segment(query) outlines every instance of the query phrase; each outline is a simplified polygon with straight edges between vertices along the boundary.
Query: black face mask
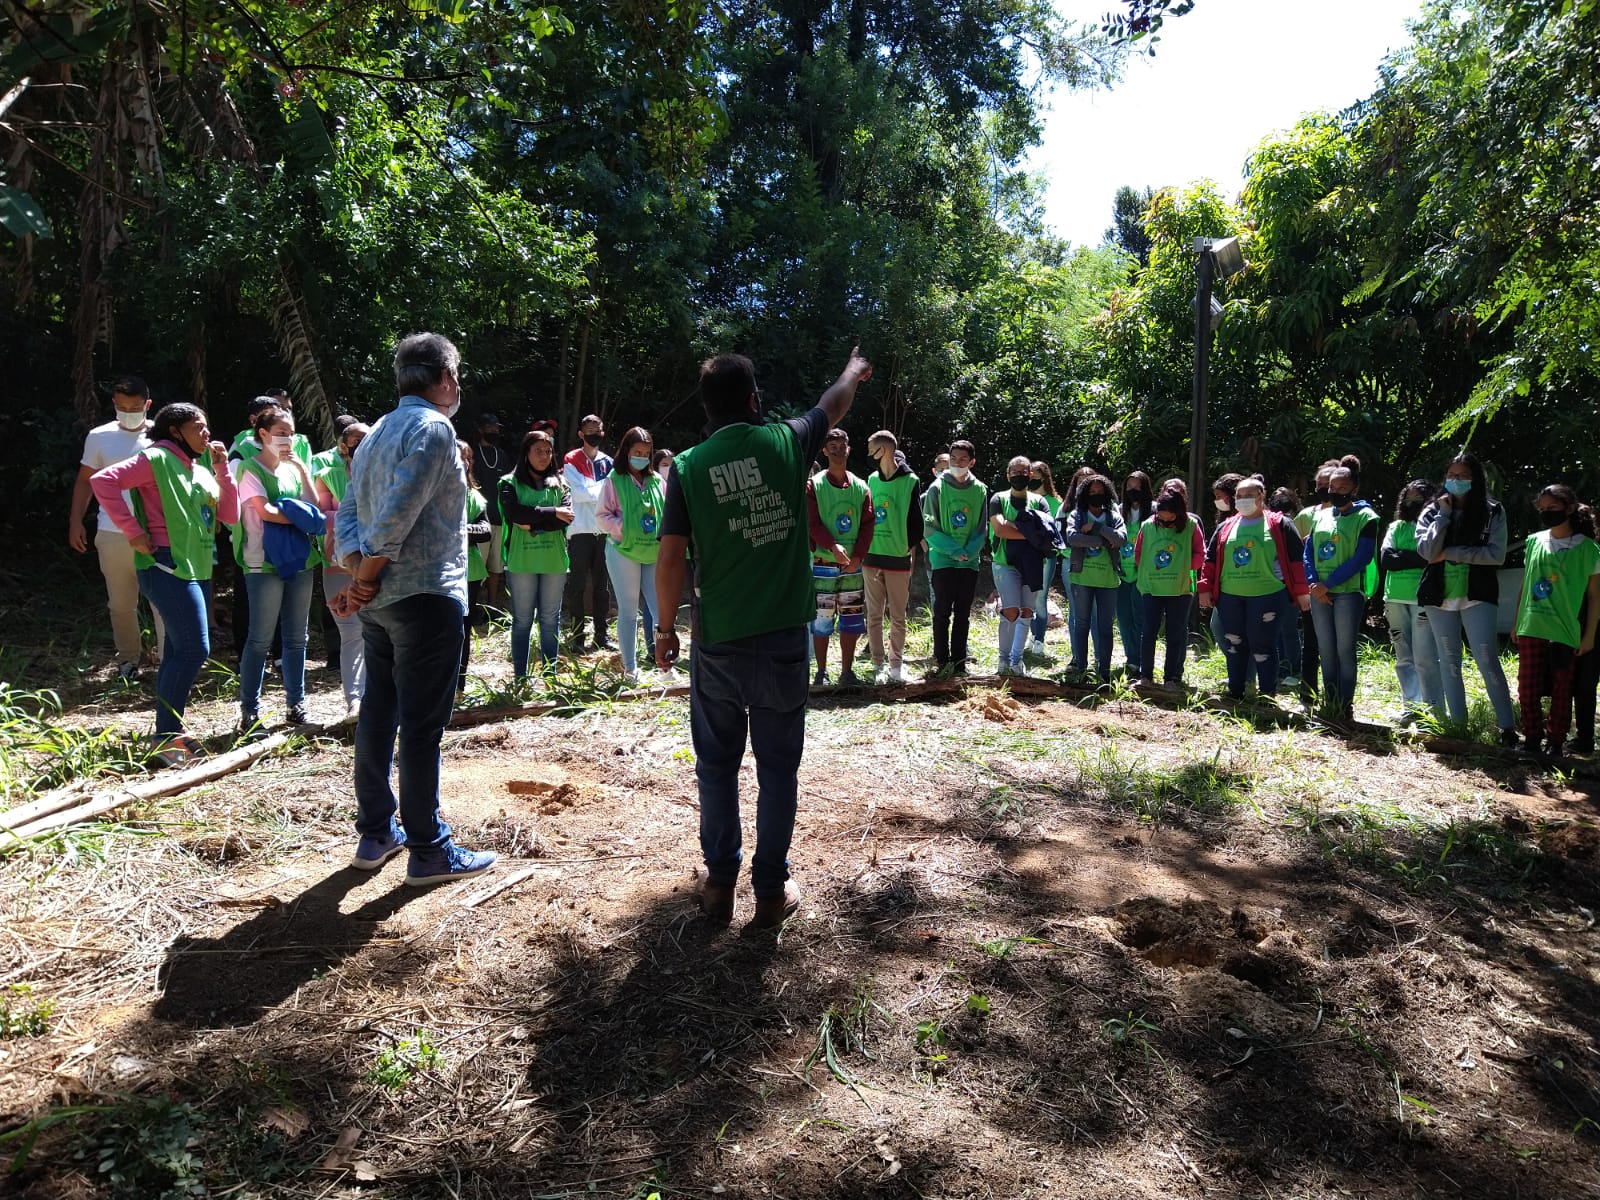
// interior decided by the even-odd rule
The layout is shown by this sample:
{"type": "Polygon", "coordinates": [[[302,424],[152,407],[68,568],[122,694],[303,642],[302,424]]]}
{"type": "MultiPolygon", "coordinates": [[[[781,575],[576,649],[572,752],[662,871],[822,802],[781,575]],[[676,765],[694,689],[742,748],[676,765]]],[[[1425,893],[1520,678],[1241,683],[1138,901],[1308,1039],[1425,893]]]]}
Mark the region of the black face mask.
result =
{"type": "Polygon", "coordinates": [[[591,448],[597,447],[602,443],[603,434],[587,434],[583,436],[583,440],[586,445],[591,448]]]}
{"type": "Polygon", "coordinates": [[[1028,476],[1024,475],[1012,475],[1007,478],[1013,490],[1018,492],[1022,492],[1027,490],[1030,484],[1030,480],[1028,476]]]}
{"type": "Polygon", "coordinates": [[[1334,493],[1330,491],[1328,494],[1328,499],[1335,508],[1343,509],[1349,507],[1353,502],[1353,495],[1347,494],[1334,493]]]}
{"type": "Polygon", "coordinates": [[[1410,521],[1416,519],[1422,510],[1423,504],[1420,500],[1402,503],[1399,510],[1401,519],[1410,521]]]}
{"type": "Polygon", "coordinates": [[[1318,503],[1324,503],[1329,501],[1331,497],[1330,489],[1324,487],[1320,487],[1315,489],[1313,494],[1315,499],[1318,503]]]}
{"type": "Polygon", "coordinates": [[[1130,506],[1145,507],[1148,500],[1148,494],[1140,490],[1132,490],[1124,493],[1124,502],[1130,506]]]}
{"type": "Polygon", "coordinates": [[[1086,497],[1086,506],[1092,511],[1102,511],[1106,506],[1108,498],[1102,494],[1097,494],[1086,497]]]}
{"type": "Polygon", "coordinates": [[[1570,514],[1564,510],[1556,511],[1546,511],[1540,510],[1539,515],[1545,528],[1553,528],[1560,525],[1569,519],[1570,514]]]}

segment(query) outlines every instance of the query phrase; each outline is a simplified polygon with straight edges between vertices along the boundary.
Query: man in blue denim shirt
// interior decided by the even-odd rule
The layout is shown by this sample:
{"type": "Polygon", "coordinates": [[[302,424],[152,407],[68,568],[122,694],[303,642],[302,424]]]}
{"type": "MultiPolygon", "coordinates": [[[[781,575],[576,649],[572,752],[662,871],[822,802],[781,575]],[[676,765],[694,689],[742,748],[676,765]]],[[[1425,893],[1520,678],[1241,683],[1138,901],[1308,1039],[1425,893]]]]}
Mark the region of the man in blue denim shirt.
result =
{"type": "Polygon", "coordinates": [[[424,332],[406,337],[397,347],[394,364],[400,398],[396,409],[375,424],[352,459],[350,482],[335,520],[336,545],[352,581],[332,602],[337,616],[360,612],[368,679],[356,731],[354,779],[360,839],[351,867],[374,871],[405,848],[411,850],[406,883],[420,885],[465,879],[491,868],[497,856],[456,847],[439,812],[440,742],[452,709],[467,607],[466,568],[466,481],[450,419],[460,407],[459,350],[444,336],[424,332]],[[398,804],[389,780],[398,732],[400,793],[398,804]]]}

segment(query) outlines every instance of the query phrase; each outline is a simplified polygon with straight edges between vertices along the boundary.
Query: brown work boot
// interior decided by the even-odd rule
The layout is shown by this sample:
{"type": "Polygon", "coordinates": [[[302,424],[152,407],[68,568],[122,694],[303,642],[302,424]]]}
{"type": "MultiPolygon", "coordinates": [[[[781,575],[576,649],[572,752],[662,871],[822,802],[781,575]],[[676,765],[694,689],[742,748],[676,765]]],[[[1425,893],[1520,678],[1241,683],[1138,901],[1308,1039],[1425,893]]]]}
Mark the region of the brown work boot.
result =
{"type": "Polygon", "coordinates": [[[707,921],[718,926],[730,924],[734,913],[735,889],[733,884],[715,884],[710,881],[706,868],[702,866],[695,870],[695,899],[707,921]]]}
{"type": "Polygon", "coordinates": [[[800,893],[798,887],[791,881],[786,881],[782,895],[756,898],[754,915],[749,923],[750,927],[760,929],[777,927],[796,912],[800,901],[800,893]]]}

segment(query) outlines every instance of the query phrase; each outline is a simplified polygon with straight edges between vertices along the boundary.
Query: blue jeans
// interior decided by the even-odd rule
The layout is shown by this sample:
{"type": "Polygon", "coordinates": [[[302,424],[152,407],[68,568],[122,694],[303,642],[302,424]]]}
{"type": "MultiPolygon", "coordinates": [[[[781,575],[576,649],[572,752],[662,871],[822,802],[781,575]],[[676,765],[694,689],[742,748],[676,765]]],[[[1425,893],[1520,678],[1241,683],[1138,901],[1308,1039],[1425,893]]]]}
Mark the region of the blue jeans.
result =
{"type": "Polygon", "coordinates": [[[1280,677],[1298,676],[1302,667],[1302,651],[1300,635],[1300,610],[1286,588],[1280,595],[1280,613],[1277,619],[1278,627],[1277,635],[1280,664],[1280,677]]]}
{"type": "Polygon", "coordinates": [[[505,576],[511,602],[511,652],[515,678],[523,678],[528,672],[531,638],[536,612],[540,635],[541,660],[547,665],[555,662],[559,653],[559,634],[563,592],[567,578],[567,573],[531,573],[506,571],[505,576]]]}
{"type": "Polygon", "coordinates": [[[1412,614],[1411,629],[1411,652],[1422,700],[1441,720],[1447,718],[1444,706],[1439,654],[1427,609],[1419,605],[1411,605],[1412,614]]]}
{"type": "Polygon", "coordinates": [[[1500,730],[1515,729],[1517,723],[1498,653],[1497,605],[1479,602],[1458,612],[1430,606],[1425,609],[1439,664],[1440,690],[1447,716],[1451,722],[1465,723],[1468,712],[1462,670],[1463,636],[1482,676],[1500,730]]]}
{"type": "Polygon", "coordinates": [[[1188,617],[1192,596],[1185,593],[1174,596],[1142,595],[1142,639],[1138,670],[1140,677],[1147,680],[1153,679],[1157,634],[1165,623],[1164,683],[1175,685],[1182,682],[1188,635],[1188,617]]]}
{"type": "Polygon", "coordinates": [[[314,582],[314,571],[302,570],[288,577],[266,572],[246,572],[245,579],[249,616],[249,628],[240,663],[240,704],[243,717],[253,720],[259,712],[266,662],[270,652],[275,630],[281,630],[282,670],[286,702],[292,706],[303,703],[305,696],[305,669],[308,617],[314,582]]]}
{"type": "MultiPolygon", "coordinates": [[[[1429,665],[1419,663],[1416,656],[1418,604],[1391,600],[1385,602],[1385,612],[1394,658],[1394,668],[1405,705],[1409,708],[1417,708],[1425,703],[1432,707],[1438,698],[1438,663],[1436,650],[1432,656],[1431,671],[1429,665]],[[1431,688],[1423,688],[1423,672],[1431,674],[1431,688]]],[[[1429,643],[1431,647],[1432,642],[1430,630],[1429,643]]]]}
{"type": "Polygon", "coordinates": [[[752,888],[757,897],[782,895],[788,876],[788,852],[792,839],[798,792],[797,773],[803,755],[808,684],[808,646],[805,628],[799,627],[724,643],[693,643],[690,674],[691,729],[699,791],[701,848],[710,883],[730,885],[736,881],[742,859],[739,789],[739,772],[747,737],[755,758],[757,783],[756,848],[751,867],[752,888]]]}
{"type": "Polygon", "coordinates": [[[637,669],[638,623],[642,597],[647,623],[647,641],[653,648],[656,619],[655,563],[643,564],[627,558],[608,538],[605,552],[607,569],[618,604],[617,634],[624,670],[631,673],[637,669]]]}
{"type": "Polygon", "coordinates": [[[358,807],[356,829],[363,837],[387,837],[397,808],[409,847],[414,851],[445,845],[451,832],[439,815],[440,742],[452,710],[464,629],[462,609],[452,596],[421,592],[376,609],[361,609],[367,680],[355,736],[354,787],[358,807]],[[398,804],[389,779],[398,737],[398,804]]]}
{"type": "Polygon", "coordinates": [[[1331,604],[1325,604],[1313,597],[1310,610],[1317,634],[1325,690],[1329,699],[1345,709],[1352,704],[1357,684],[1359,634],[1365,605],[1365,596],[1359,591],[1330,593],[1331,604]]]}
{"type": "Polygon", "coordinates": [[[1263,596],[1241,596],[1223,592],[1218,595],[1216,608],[1220,618],[1223,635],[1220,645],[1226,658],[1229,693],[1236,698],[1243,697],[1253,663],[1259,695],[1276,695],[1278,673],[1276,624],[1280,603],[1276,592],[1263,596]]]}
{"type": "Polygon", "coordinates": [[[1000,666],[1021,666],[1031,622],[1032,608],[1038,593],[1024,587],[1020,570],[1009,565],[993,563],[992,574],[999,598],[1000,612],[998,639],[998,657],[1000,666]],[[1006,608],[1019,610],[1017,619],[1008,619],[1005,615],[1006,608]]]}
{"type": "MultiPolygon", "coordinates": [[[[208,623],[210,580],[189,581],[154,566],[137,570],[139,588],[164,623],[164,640],[155,685],[156,698],[155,733],[160,734],[181,734],[188,695],[210,652],[208,623]]],[[[154,556],[157,562],[171,568],[174,560],[169,548],[156,546],[154,556]]]]}
{"type": "Polygon", "coordinates": [[[1033,602],[1034,615],[1031,621],[1031,631],[1034,639],[1043,645],[1048,627],[1048,614],[1049,594],[1058,572],[1059,559],[1053,554],[1047,554],[1044,559],[1042,588],[1035,594],[1033,602]]]}
{"type": "Polygon", "coordinates": [[[1118,588],[1072,584],[1071,589],[1070,616],[1070,632],[1072,652],[1071,668],[1081,672],[1087,670],[1088,644],[1092,628],[1097,669],[1102,680],[1109,680],[1113,643],[1113,634],[1118,588]]]}
{"type": "Polygon", "coordinates": [[[1117,625],[1129,672],[1137,670],[1142,659],[1142,648],[1144,621],[1143,595],[1133,582],[1123,581],[1118,585],[1117,606],[1117,625]]]}

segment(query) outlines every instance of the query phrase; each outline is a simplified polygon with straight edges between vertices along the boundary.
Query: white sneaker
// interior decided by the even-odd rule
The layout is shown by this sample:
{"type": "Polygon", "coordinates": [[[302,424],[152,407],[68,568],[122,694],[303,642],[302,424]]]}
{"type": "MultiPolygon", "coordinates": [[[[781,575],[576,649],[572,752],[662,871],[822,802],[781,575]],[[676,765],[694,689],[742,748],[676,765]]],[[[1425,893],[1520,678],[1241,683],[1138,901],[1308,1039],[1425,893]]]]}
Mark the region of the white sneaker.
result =
{"type": "Polygon", "coordinates": [[[886,677],[889,682],[897,684],[906,684],[912,682],[911,678],[902,664],[891,666],[886,673],[886,677]]]}

